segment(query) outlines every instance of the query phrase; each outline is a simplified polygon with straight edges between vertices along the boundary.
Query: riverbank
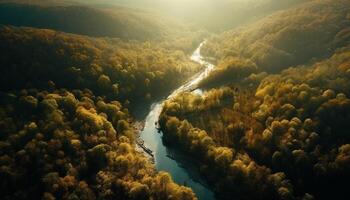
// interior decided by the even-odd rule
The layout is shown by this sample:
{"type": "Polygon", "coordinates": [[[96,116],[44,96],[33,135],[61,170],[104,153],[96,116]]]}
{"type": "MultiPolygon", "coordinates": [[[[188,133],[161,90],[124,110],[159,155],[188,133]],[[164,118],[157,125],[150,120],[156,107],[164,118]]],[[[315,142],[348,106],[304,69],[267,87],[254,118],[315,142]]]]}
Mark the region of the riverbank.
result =
{"type": "MultiPolygon", "coordinates": [[[[157,123],[165,100],[172,98],[181,93],[187,91],[192,91],[196,89],[198,84],[203,78],[207,77],[210,71],[214,69],[215,66],[205,61],[200,54],[200,50],[204,42],[202,42],[192,55],[191,60],[204,66],[203,70],[195,75],[188,81],[177,89],[172,92],[169,96],[159,101],[152,104],[149,112],[144,121],[144,125],[140,132],[140,138],[144,146],[151,151],[154,158],[154,162],[155,166],[158,171],[165,171],[170,173],[176,183],[190,187],[196,194],[199,200],[214,200],[215,198],[214,194],[207,185],[205,181],[201,178],[196,167],[194,167],[190,157],[185,154],[177,155],[179,152],[164,145],[162,138],[163,133],[159,131],[157,123]]],[[[144,154],[150,156],[145,150],[144,148],[140,147],[144,152],[144,154]]]]}

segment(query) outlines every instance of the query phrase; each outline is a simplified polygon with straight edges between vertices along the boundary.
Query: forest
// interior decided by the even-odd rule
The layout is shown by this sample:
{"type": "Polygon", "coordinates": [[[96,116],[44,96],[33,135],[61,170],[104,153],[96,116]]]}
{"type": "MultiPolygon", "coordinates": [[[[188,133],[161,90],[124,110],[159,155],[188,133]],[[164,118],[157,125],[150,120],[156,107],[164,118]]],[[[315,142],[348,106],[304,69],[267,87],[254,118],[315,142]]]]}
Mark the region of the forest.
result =
{"type": "MultiPolygon", "coordinates": [[[[344,184],[349,177],[349,138],[348,134],[350,115],[350,99],[348,98],[350,89],[349,64],[350,47],[339,50],[330,58],[310,66],[292,67],[278,75],[268,75],[259,81],[259,84],[254,91],[250,88],[238,88],[233,85],[210,89],[202,96],[190,93],[184,93],[166,103],[160,120],[161,126],[165,131],[164,139],[170,143],[178,143],[185,149],[201,159],[203,163],[200,169],[225,199],[238,193],[242,195],[241,199],[258,199],[260,195],[267,195],[262,199],[280,195],[277,199],[285,199],[285,195],[294,198],[297,194],[315,195],[316,199],[336,197],[340,199],[348,193],[344,184]],[[237,188],[238,192],[231,188],[237,188]]],[[[249,85],[256,83],[256,75],[251,75],[244,82],[249,85]]]]}
{"type": "Polygon", "coordinates": [[[1,79],[0,122],[1,130],[0,155],[1,199],[170,199],[197,199],[190,188],[176,184],[168,173],[156,171],[151,162],[135,148],[137,133],[133,125],[135,116],[130,114],[138,111],[133,108],[140,104],[146,107],[153,101],[181,83],[199,70],[201,66],[187,59],[189,51],[199,43],[204,32],[191,30],[183,28],[180,32],[165,33],[169,27],[162,27],[155,21],[146,22],[142,14],[136,15],[134,20],[129,17],[135,15],[129,11],[119,10],[114,13],[83,6],[41,5],[6,2],[0,5],[0,42],[0,67],[1,79]],[[116,27],[109,30],[96,27],[98,32],[91,32],[87,23],[95,23],[98,27],[116,27]],[[161,27],[165,34],[154,31],[161,27]],[[75,17],[74,21],[66,21],[70,17],[75,17]],[[128,18],[125,24],[117,24],[128,18]],[[37,21],[44,16],[49,18],[37,21]]]}
{"type": "Polygon", "coordinates": [[[0,0],[0,199],[87,200],[233,200],[305,200],[348,199],[350,195],[347,182],[350,178],[350,29],[350,1],[346,0],[177,0],[0,0]]]}
{"type": "Polygon", "coordinates": [[[348,131],[350,118],[350,90],[349,63],[350,59],[349,36],[349,13],[350,5],[348,1],[315,1],[293,9],[277,13],[241,29],[215,36],[206,43],[203,52],[211,60],[217,63],[217,67],[198,86],[206,89],[202,95],[189,92],[183,93],[166,102],[160,118],[160,124],[164,134],[164,141],[171,145],[179,145],[200,160],[202,164],[198,168],[213,186],[221,199],[230,199],[233,195],[241,199],[346,199],[349,195],[344,183],[349,179],[350,159],[348,131]],[[306,24],[301,28],[300,23],[306,24]]]}
{"type": "Polygon", "coordinates": [[[48,88],[89,89],[98,95],[113,99],[117,98],[123,102],[128,101],[135,104],[144,101],[149,101],[184,81],[192,74],[200,69],[200,66],[188,60],[185,53],[181,50],[170,50],[154,43],[133,41],[128,42],[118,39],[98,39],[77,35],[73,35],[45,29],[20,28],[3,25],[0,29],[0,39],[1,65],[9,68],[1,67],[0,72],[3,76],[0,82],[1,91],[8,91],[29,88],[44,89],[48,88]],[[172,79],[175,75],[179,79],[172,79]]]}

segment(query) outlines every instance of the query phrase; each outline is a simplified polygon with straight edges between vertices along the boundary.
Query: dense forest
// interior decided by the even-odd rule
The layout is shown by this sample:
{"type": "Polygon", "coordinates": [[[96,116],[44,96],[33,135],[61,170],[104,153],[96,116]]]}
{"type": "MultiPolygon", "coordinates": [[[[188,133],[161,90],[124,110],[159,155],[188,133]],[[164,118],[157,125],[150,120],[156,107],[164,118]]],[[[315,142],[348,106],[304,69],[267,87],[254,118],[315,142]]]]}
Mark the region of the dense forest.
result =
{"type": "Polygon", "coordinates": [[[203,50],[203,54],[209,57],[214,57],[217,62],[224,62],[234,57],[249,59],[258,65],[261,70],[274,73],[295,65],[303,64],[307,62],[328,57],[332,54],[334,50],[347,44],[350,38],[349,31],[350,24],[349,19],[350,2],[346,0],[338,0],[334,1],[328,0],[315,0],[285,11],[278,12],[254,23],[240,28],[225,32],[209,40],[203,50]]]}
{"type": "Polygon", "coordinates": [[[5,200],[20,199],[41,199],[48,200],[63,199],[178,200],[232,200],[281,200],[348,199],[350,195],[346,184],[350,177],[350,12],[350,1],[346,0],[178,0],[46,0],[0,0],[0,198],[5,200]],[[149,144],[142,134],[153,134],[160,137],[160,143],[149,144]],[[165,158],[172,160],[172,164],[165,164],[157,151],[160,146],[165,147],[165,158]],[[183,178],[181,173],[172,170],[182,169],[190,178],[183,178]],[[213,197],[206,191],[200,191],[199,185],[213,192],[213,197]],[[159,170],[160,163],[166,167],[159,170]],[[148,121],[153,116],[157,121],[148,121]],[[157,149],[150,149],[153,144],[157,149]]]}
{"type": "MultiPolygon", "coordinates": [[[[19,0],[16,2],[6,1],[0,2],[0,24],[10,24],[16,26],[27,26],[39,28],[47,28],[66,32],[91,36],[96,37],[114,37],[130,40],[134,39],[142,41],[153,40],[163,43],[165,38],[175,40],[184,39],[192,39],[194,31],[191,31],[192,27],[184,25],[169,17],[164,17],[154,13],[138,9],[133,9],[119,6],[107,7],[90,7],[83,4],[74,4],[67,2],[38,0],[28,4],[28,1],[19,0]]],[[[188,45],[192,45],[192,41],[187,41],[188,45]]]]}
{"type": "Polygon", "coordinates": [[[176,199],[195,199],[195,195],[190,189],[175,184],[167,173],[157,173],[147,159],[134,149],[135,130],[130,126],[130,117],[127,110],[117,101],[109,101],[97,96],[90,90],[74,90],[70,92],[64,89],[56,90],[23,89],[6,98],[2,97],[0,112],[1,120],[0,125],[1,129],[0,156],[1,195],[2,199],[37,199],[41,198],[46,200],[59,199],[150,199],[166,199],[169,195],[176,199]]]}
{"type": "MultiPolygon", "coordinates": [[[[190,93],[184,93],[166,103],[160,121],[165,134],[164,138],[166,142],[180,144],[185,149],[200,158],[204,162],[200,168],[207,178],[214,183],[219,194],[228,199],[232,196],[243,195],[238,199],[257,199],[262,195],[267,195],[262,199],[280,195],[278,199],[284,199],[286,195],[291,198],[296,195],[306,193],[315,195],[316,199],[340,198],[348,195],[345,183],[349,178],[349,141],[348,133],[350,116],[350,99],[346,98],[350,95],[349,59],[350,47],[339,50],[330,58],[310,66],[294,67],[284,71],[278,75],[267,75],[258,81],[259,85],[254,89],[242,87],[237,87],[233,84],[229,86],[210,89],[202,96],[190,93]]],[[[247,85],[256,84],[258,76],[253,74],[243,81],[247,85]]]]}
{"type": "Polygon", "coordinates": [[[170,50],[154,43],[133,41],[125,42],[119,39],[96,39],[49,30],[29,28],[21,28],[2,26],[0,30],[0,49],[1,55],[0,66],[8,66],[0,69],[2,76],[0,83],[2,92],[27,88],[34,88],[41,89],[52,88],[83,89],[88,88],[98,95],[105,96],[109,99],[117,98],[121,100],[136,103],[153,99],[179,84],[201,67],[188,60],[186,54],[180,50],[170,50]],[[172,79],[175,75],[179,79],[172,79]]]}
{"type": "Polygon", "coordinates": [[[197,199],[191,189],[174,183],[171,176],[165,172],[157,172],[149,160],[141,153],[136,150],[137,131],[134,127],[134,117],[129,110],[137,112],[134,108],[139,104],[148,107],[151,102],[177,86],[199,70],[201,66],[189,60],[188,53],[199,44],[204,33],[200,31],[192,31],[184,26],[176,26],[173,31],[153,18],[131,10],[118,8],[114,12],[78,5],[54,4],[54,6],[43,4],[39,1],[33,4],[15,3],[7,1],[0,5],[0,22],[5,25],[0,25],[0,69],[1,79],[0,122],[1,130],[0,155],[1,199],[161,199],[197,199]],[[96,29],[91,29],[92,24],[96,29]]]}
{"type": "Polygon", "coordinates": [[[350,177],[350,138],[348,133],[350,117],[350,79],[349,12],[350,6],[349,1],[316,1],[272,15],[254,24],[213,37],[204,46],[203,53],[219,64],[198,86],[206,89],[203,94],[185,92],[166,102],[160,118],[160,124],[164,134],[164,141],[170,145],[180,145],[183,150],[190,153],[200,160],[202,164],[198,167],[202,174],[211,184],[220,198],[229,200],[233,195],[239,199],[345,199],[349,196],[345,183],[350,177]]]}

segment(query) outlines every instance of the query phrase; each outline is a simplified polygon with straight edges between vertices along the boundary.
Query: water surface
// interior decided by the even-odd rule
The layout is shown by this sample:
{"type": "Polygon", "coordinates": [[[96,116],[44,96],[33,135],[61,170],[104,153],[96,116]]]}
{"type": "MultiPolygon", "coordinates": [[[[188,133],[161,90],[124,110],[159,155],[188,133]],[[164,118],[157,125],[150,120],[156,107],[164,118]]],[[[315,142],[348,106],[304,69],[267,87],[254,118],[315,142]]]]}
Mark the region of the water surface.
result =
{"type": "Polygon", "coordinates": [[[203,70],[195,75],[187,82],[174,91],[166,98],[152,105],[150,111],[145,120],[145,125],[139,137],[144,141],[145,146],[153,151],[156,169],[159,171],[165,171],[170,173],[176,183],[190,187],[196,194],[199,200],[215,200],[214,194],[201,178],[193,163],[196,162],[185,154],[174,149],[171,149],[165,146],[162,141],[162,132],[158,132],[156,122],[157,122],[165,100],[173,97],[182,92],[194,90],[197,93],[201,94],[200,90],[196,89],[198,83],[209,74],[209,73],[215,66],[205,61],[200,54],[200,49],[204,43],[203,41],[194,52],[191,57],[192,60],[199,63],[204,66],[203,70]]]}

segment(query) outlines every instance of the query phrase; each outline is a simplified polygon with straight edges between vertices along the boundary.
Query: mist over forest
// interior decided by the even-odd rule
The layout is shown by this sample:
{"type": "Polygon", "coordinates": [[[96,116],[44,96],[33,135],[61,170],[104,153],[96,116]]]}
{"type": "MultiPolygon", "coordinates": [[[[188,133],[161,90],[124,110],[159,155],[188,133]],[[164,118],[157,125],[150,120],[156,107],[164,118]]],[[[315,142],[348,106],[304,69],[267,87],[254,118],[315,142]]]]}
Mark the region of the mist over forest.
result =
{"type": "Polygon", "coordinates": [[[350,178],[350,2],[346,0],[0,0],[0,199],[87,200],[281,200],[307,200],[350,199],[347,182],[350,178]]]}

